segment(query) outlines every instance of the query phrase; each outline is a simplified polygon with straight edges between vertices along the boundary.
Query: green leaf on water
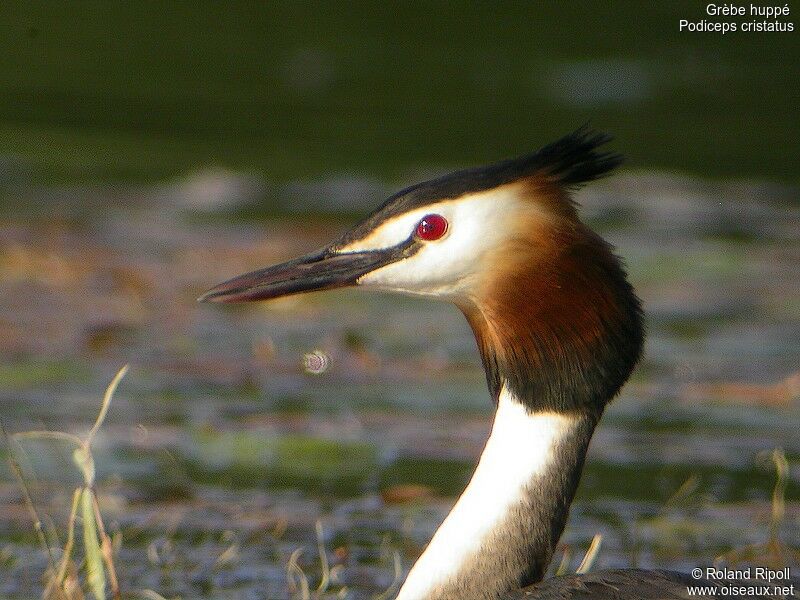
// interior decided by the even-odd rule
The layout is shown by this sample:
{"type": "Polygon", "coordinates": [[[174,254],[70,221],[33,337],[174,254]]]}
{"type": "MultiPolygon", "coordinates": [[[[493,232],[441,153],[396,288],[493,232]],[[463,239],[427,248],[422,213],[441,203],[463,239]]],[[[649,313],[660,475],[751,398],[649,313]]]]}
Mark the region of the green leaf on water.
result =
{"type": "Polygon", "coordinates": [[[87,583],[96,600],[105,600],[105,574],[101,550],[96,527],[92,491],[88,488],[84,488],[81,501],[85,552],[87,573],[87,583]]]}

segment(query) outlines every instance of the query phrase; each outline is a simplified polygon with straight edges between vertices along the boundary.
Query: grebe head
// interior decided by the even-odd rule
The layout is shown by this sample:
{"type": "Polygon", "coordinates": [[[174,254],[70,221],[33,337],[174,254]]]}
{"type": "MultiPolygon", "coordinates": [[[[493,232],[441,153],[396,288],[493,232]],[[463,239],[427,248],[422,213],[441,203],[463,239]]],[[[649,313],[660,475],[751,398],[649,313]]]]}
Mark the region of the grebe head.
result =
{"type": "Polygon", "coordinates": [[[555,405],[549,408],[601,411],[606,402],[617,392],[638,359],[642,341],[641,311],[620,262],[605,242],[581,222],[570,194],[572,188],[603,175],[620,163],[620,156],[597,150],[609,138],[581,129],[533,154],[483,167],[465,170],[407,188],[392,197],[338,240],[318,251],[292,261],[236,277],[208,291],[200,301],[231,302],[264,300],[297,293],[351,286],[437,298],[453,302],[465,313],[478,341],[492,394],[496,399],[504,382],[520,396],[555,405]]]}

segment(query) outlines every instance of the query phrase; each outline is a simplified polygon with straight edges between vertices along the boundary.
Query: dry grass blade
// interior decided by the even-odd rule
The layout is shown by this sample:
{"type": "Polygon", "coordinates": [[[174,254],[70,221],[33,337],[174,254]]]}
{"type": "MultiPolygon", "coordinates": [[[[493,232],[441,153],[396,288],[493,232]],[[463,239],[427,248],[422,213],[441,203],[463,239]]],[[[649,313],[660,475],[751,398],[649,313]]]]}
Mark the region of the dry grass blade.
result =
{"type": "Polygon", "coordinates": [[[100,411],[93,426],[87,435],[83,443],[87,447],[91,446],[94,437],[106,418],[113,396],[120,382],[129,370],[129,365],[126,364],[118,371],[106,389],[100,411]]]}
{"type": "Polygon", "coordinates": [[[770,540],[774,541],[778,540],[780,528],[785,516],[785,494],[789,469],[789,465],[784,452],[780,449],[774,449],[771,456],[776,468],[776,481],[772,494],[771,515],[769,532],[770,540]]]}
{"type": "Polygon", "coordinates": [[[670,508],[679,506],[691,498],[699,488],[702,479],[696,474],[691,474],[669,498],[661,508],[660,512],[665,512],[670,508]]]}
{"type": "Polygon", "coordinates": [[[113,561],[114,547],[111,539],[107,534],[105,529],[96,494],[92,493],[92,502],[95,520],[98,531],[101,544],[101,550],[108,574],[109,584],[111,588],[112,596],[115,600],[119,600],[121,596],[116,573],[116,569],[113,561]]]}
{"type": "Polygon", "coordinates": [[[1,421],[0,423],[0,430],[7,448],[8,460],[11,470],[22,491],[25,505],[33,521],[37,537],[42,548],[45,552],[48,558],[48,568],[54,572],[54,560],[52,550],[46,538],[42,525],[42,521],[34,504],[24,477],[21,467],[14,457],[11,441],[1,421]]]}
{"type": "Polygon", "coordinates": [[[402,563],[400,553],[395,549],[392,554],[393,562],[393,569],[394,575],[393,580],[389,587],[381,593],[375,596],[373,600],[388,600],[395,595],[396,592],[399,588],[402,581],[402,563]]]}
{"type": "Polygon", "coordinates": [[[315,526],[317,542],[317,548],[320,560],[322,573],[321,575],[320,582],[316,590],[318,594],[323,593],[327,590],[330,583],[330,566],[324,546],[324,534],[321,521],[317,520],[315,526]]]}
{"type": "Polygon", "coordinates": [[[98,540],[91,489],[83,488],[81,503],[81,508],[83,523],[83,535],[87,574],[87,583],[96,600],[105,600],[105,585],[106,581],[101,548],[98,540]]]}
{"type": "Polygon", "coordinates": [[[66,441],[79,447],[83,445],[83,440],[77,436],[63,432],[53,431],[43,431],[31,431],[12,434],[12,438],[16,440],[27,439],[52,440],[66,441]]]}
{"type": "Polygon", "coordinates": [[[780,449],[774,449],[769,455],[775,466],[776,472],[776,481],[772,491],[770,518],[768,537],[766,542],[748,545],[728,551],[715,559],[714,565],[729,564],[735,565],[740,562],[747,561],[765,564],[774,568],[781,568],[789,564],[800,562],[800,552],[792,548],[780,539],[780,531],[785,515],[785,495],[789,466],[784,451],[780,449]]]}
{"type": "Polygon", "coordinates": [[[583,574],[590,571],[599,553],[602,543],[603,538],[601,534],[595,534],[584,557],[576,571],[577,574],[583,574]]]}
{"type": "Polygon", "coordinates": [[[216,568],[223,565],[229,564],[237,560],[239,556],[239,552],[240,548],[238,543],[233,543],[225,549],[216,559],[214,564],[216,568]]]}
{"type": "Polygon", "coordinates": [[[565,546],[563,552],[561,559],[555,573],[556,576],[560,576],[566,574],[568,570],[570,562],[572,558],[572,552],[570,546],[565,546]]]}
{"type": "Polygon", "coordinates": [[[299,564],[299,558],[302,553],[302,548],[298,548],[291,554],[287,564],[287,578],[290,594],[293,595],[299,591],[299,600],[308,600],[311,598],[308,580],[302,568],[299,564]]]}
{"type": "Polygon", "coordinates": [[[82,494],[81,488],[74,491],[71,509],[68,524],[68,533],[67,541],[63,549],[58,571],[55,577],[50,580],[44,594],[44,597],[51,597],[54,589],[61,589],[65,580],[69,566],[72,562],[71,558],[75,535],[74,537],[75,524],[82,494]]]}

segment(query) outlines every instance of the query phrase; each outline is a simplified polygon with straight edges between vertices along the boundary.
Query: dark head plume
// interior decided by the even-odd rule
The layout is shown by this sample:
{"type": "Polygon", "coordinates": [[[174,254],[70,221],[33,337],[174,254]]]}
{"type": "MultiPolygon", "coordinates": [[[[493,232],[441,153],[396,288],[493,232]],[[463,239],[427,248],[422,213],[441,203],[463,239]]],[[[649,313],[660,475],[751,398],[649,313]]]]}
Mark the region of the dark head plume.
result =
{"type": "Polygon", "coordinates": [[[443,200],[458,198],[466,194],[482,192],[521,180],[538,178],[563,189],[573,189],[583,184],[605,176],[623,162],[622,155],[609,151],[601,151],[600,147],[614,139],[609,134],[593,131],[585,124],[573,132],[533,153],[483,166],[456,171],[446,175],[410,186],[394,194],[340,240],[339,244],[343,245],[365,235],[386,219],[413,209],[443,200]]]}

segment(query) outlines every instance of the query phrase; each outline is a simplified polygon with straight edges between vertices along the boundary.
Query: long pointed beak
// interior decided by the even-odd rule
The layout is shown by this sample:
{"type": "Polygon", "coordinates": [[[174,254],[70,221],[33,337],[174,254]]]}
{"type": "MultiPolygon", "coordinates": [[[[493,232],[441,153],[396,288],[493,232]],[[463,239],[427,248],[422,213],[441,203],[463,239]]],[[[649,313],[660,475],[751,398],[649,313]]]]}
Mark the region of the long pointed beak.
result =
{"type": "Polygon", "coordinates": [[[294,294],[338,288],[355,285],[361,276],[398,259],[405,255],[409,245],[405,244],[397,247],[365,252],[338,253],[328,248],[287,262],[241,275],[216,286],[198,298],[198,302],[218,302],[222,303],[247,302],[271,299],[294,294]]]}

